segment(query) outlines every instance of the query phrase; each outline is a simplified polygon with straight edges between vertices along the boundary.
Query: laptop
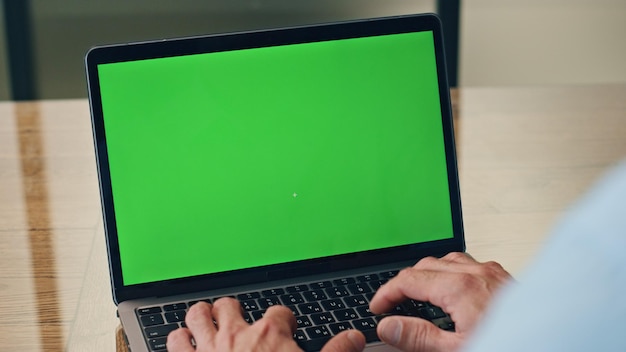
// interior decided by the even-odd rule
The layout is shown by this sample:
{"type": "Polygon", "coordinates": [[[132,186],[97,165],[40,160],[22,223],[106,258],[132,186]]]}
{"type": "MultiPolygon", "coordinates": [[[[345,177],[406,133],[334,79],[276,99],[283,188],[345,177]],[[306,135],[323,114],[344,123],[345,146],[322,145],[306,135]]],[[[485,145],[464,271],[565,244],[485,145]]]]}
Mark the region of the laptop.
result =
{"type": "MultiPolygon", "coordinates": [[[[350,327],[365,332],[368,351],[388,350],[375,334],[376,324],[385,317],[369,313],[368,302],[382,283],[425,256],[442,256],[452,251],[465,251],[452,119],[440,20],[433,14],[421,14],[95,47],[88,52],[85,60],[113,298],[131,351],[164,351],[167,333],[183,325],[187,308],[199,301],[211,302],[223,296],[237,297],[242,304],[244,317],[250,323],[261,318],[265,308],[279,303],[289,306],[297,317],[298,329],[293,336],[304,350],[318,350],[333,335],[350,327]]],[[[414,315],[431,321],[444,329],[455,329],[446,313],[426,302],[407,301],[388,314],[414,315]]]]}

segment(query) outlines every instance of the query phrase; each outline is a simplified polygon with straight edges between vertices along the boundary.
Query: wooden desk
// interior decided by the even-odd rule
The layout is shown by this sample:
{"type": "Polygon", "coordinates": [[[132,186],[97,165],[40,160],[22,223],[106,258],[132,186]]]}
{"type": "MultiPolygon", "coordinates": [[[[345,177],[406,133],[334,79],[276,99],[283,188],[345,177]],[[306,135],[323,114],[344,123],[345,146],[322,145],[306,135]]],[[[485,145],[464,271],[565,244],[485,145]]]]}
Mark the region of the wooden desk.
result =
{"type": "MultiPolygon", "coordinates": [[[[88,107],[85,100],[0,103],[0,313],[0,349],[12,351],[113,351],[118,323],[111,298],[88,107]]],[[[497,259],[514,274],[519,272],[541,244],[550,227],[572,201],[612,164],[626,156],[626,85],[526,88],[466,88],[455,93],[461,185],[468,249],[479,260],[497,259]]]]}

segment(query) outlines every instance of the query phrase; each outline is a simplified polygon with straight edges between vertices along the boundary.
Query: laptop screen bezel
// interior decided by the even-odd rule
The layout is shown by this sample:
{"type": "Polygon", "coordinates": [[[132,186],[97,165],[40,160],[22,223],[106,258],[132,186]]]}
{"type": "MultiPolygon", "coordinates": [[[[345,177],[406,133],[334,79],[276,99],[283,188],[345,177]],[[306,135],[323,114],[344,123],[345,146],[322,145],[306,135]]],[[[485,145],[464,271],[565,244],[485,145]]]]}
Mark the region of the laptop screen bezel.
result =
{"type": "Polygon", "coordinates": [[[184,38],[97,47],[90,50],[85,57],[86,70],[100,188],[113,297],[116,304],[126,300],[154,296],[156,291],[161,295],[171,295],[238,285],[242,283],[260,282],[297,275],[303,272],[314,274],[363,266],[365,255],[369,265],[384,264],[397,261],[416,260],[428,255],[441,255],[453,251],[464,251],[465,247],[459,188],[452,114],[446,70],[443,40],[440,20],[433,14],[420,14],[295,27],[184,38]],[[213,274],[134,285],[123,285],[122,271],[106,142],[98,73],[98,65],[109,63],[252,48],[313,42],[412,32],[429,31],[433,32],[442,119],[452,218],[453,238],[431,242],[407,245],[359,253],[347,254],[213,274]]]}

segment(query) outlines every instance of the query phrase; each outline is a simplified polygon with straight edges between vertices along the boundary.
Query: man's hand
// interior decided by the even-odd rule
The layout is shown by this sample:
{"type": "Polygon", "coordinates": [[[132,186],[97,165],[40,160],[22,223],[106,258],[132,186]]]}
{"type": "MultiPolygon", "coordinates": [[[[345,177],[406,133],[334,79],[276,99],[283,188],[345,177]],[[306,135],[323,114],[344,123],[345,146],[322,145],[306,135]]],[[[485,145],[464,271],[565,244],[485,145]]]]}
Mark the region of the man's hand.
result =
{"type": "Polygon", "coordinates": [[[473,329],[484,313],[493,296],[500,287],[511,279],[511,275],[495,262],[479,263],[465,253],[451,253],[440,259],[430,257],[422,259],[413,267],[405,269],[378,290],[370,304],[371,311],[377,314],[382,314],[409,298],[421,301],[427,301],[440,307],[450,315],[455,324],[455,332],[444,331],[428,321],[417,318],[397,316],[389,316],[381,320],[377,329],[378,336],[386,343],[406,351],[457,351],[464,340],[473,329]]]}
{"type": "MultiPolygon", "coordinates": [[[[171,352],[204,352],[217,351],[221,352],[234,351],[301,351],[293,338],[293,334],[296,328],[296,321],[291,310],[282,306],[274,306],[269,308],[263,318],[250,325],[243,320],[241,306],[237,300],[230,298],[223,298],[216,301],[213,305],[202,302],[197,303],[190,308],[185,320],[188,328],[180,328],[170,333],[167,340],[167,349],[171,352]],[[193,337],[196,344],[195,349],[191,341],[193,337]]],[[[360,332],[349,330],[335,336],[323,347],[322,352],[359,352],[363,350],[365,345],[365,338],[360,332]]]]}

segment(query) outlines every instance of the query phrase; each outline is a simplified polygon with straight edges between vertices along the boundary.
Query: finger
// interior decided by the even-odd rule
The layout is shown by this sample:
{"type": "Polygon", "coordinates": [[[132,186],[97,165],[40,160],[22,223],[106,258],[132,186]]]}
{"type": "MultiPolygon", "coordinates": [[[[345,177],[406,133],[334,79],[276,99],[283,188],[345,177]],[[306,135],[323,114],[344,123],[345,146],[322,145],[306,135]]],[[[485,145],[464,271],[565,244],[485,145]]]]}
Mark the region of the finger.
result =
{"type": "Polygon", "coordinates": [[[468,274],[489,279],[496,279],[497,282],[504,282],[509,280],[511,276],[499,263],[492,261],[480,263],[465,253],[453,252],[439,259],[430,257],[422,259],[412,268],[406,270],[426,270],[456,273],[468,274]]]}
{"type": "Polygon", "coordinates": [[[190,308],[186,316],[185,321],[197,344],[202,345],[208,345],[213,340],[217,330],[213,322],[212,305],[205,302],[198,302],[190,308]]]}
{"type": "Polygon", "coordinates": [[[441,258],[441,260],[455,263],[464,264],[474,264],[478,263],[469,253],[461,252],[451,252],[441,258]]]}
{"type": "Polygon", "coordinates": [[[167,337],[166,346],[168,351],[173,352],[195,352],[195,348],[193,346],[191,342],[192,334],[188,329],[184,328],[180,328],[171,332],[167,337]]]}
{"type": "Polygon", "coordinates": [[[382,341],[403,351],[449,351],[456,350],[460,342],[459,337],[453,333],[442,330],[437,327],[428,321],[419,318],[396,316],[390,316],[381,320],[377,328],[377,332],[382,341]]]}
{"type": "Polygon", "coordinates": [[[466,256],[462,253],[452,253],[440,258],[430,257],[426,257],[417,262],[412,268],[406,268],[409,270],[427,270],[436,271],[459,272],[468,271],[466,272],[471,272],[473,267],[479,264],[472,259],[466,256]]]}
{"type": "Polygon", "coordinates": [[[370,302],[370,308],[373,313],[380,314],[387,312],[397,305],[408,299],[413,299],[421,301],[428,301],[442,307],[445,311],[446,307],[443,301],[454,291],[449,289],[457,284],[454,280],[459,276],[456,273],[408,269],[403,269],[396,277],[380,287],[370,302]]]}
{"type": "Polygon", "coordinates": [[[441,271],[439,272],[462,273],[480,276],[488,275],[492,272],[496,273],[501,272],[505,272],[503,268],[497,263],[493,262],[480,263],[463,253],[451,253],[440,259],[432,257],[426,257],[421,260],[411,268],[404,269],[406,270],[441,271]]]}
{"type": "Polygon", "coordinates": [[[365,337],[362,333],[356,330],[348,330],[340,333],[329,340],[322,349],[321,352],[360,352],[364,350],[366,342],[365,337]]]}
{"type": "Polygon", "coordinates": [[[292,310],[284,306],[270,306],[262,318],[266,323],[274,325],[275,328],[277,328],[279,333],[286,336],[292,336],[295,331],[297,327],[295,317],[292,310]]]}
{"type": "Polygon", "coordinates": [[[218,330],[223,330],[235,332],[247,327],[248,325],[243,318],[241,304],[236,300],[229,297],[225,297],[214,302],[213,315],[217,325],[218,330]]]}

